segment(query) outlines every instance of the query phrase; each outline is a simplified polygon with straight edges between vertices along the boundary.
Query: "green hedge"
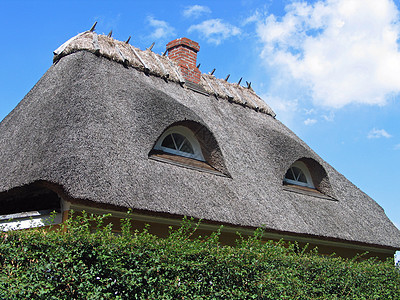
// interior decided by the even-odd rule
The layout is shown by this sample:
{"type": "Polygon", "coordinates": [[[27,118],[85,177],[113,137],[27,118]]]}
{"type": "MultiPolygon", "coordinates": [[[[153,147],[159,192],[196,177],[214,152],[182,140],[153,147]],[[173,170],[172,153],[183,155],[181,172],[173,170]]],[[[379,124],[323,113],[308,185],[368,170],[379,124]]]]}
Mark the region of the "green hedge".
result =
{"type": "Polygon", "coordinates": [[[192,238],[197,225],[185,220],[179,229],[170,231],[169,238],[159,238],[149,233],[146,228],[143,232],[131,232],[130,220],[122,220],[122,235],[112,234],[111,225],[102,227],[103,218],[84,215],[69,220],[63,231],[38,229],[0,233],[0,299],[400,299],[400,269],[394,266],[393,261],[381,262],[372,259],[363,261],[319,256],[316,250],[310,251],[304,249],[299,253],[294,246],[284,247],[279,243],[264,243],[260,241],[261,230],[256,231],[254,236],[249,238],[238,238],[236,247],[224,246],[219,243],[219,231],[208,237],[192,238]],[[93,231],[93,221],[97,229],[93,231]]]}

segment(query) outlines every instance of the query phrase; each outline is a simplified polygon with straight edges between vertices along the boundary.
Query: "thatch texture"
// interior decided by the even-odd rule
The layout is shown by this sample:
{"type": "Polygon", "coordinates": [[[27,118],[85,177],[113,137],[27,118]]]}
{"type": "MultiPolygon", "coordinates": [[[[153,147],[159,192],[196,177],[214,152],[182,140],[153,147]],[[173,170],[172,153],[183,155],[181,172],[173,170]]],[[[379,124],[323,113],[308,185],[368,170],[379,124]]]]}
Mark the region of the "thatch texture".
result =
{"type": "MultiPolygon", "coordinates": [[[[166,56],[156,54],[149,50],[143,51],[127,43],[119,41],[107,36],[102,35],[98,35],[94,32],[86,31],[69,40],[54,51],[54,62],[64,56],[79,51],[85,50],[137,69],[158,77],[162,77],[173,82],[183,82],[179,67],[166,56]]],[[[236,84],[232,84],[208,74],[202,74],[200,85],[210,94],[222,99],[226,99],[231,101],[274,116],[276,115],[269,106],[250,88],[245,88],[236,84]]]]}
{"type": "MultiPolygon", "coordinates": [[[[41,180],[61,185],[71,197],[121,207],[197,218],[236,225],[256,227],[265,225],[268,230],[396,248],[400,248],[400,234],[379,205],[323,160],[292,132],[269,114],[261,113],[244,105],[237,105],[183,88],[171,70],[169,82],[157,76],[147,76],[141,69],[139,61],[130,56],[129,64],[138,68],[128,68],[119,63],[118,53],[108,50],[118,63],[91,53],[92,36],[86,33],[80,47],[89,47],[88,51],[75,51],[74,40],[63,50],[64,56],[54,64],[19,104],[0,124],[0,192],[41,180]],[[212,132],[223,156],[224,166],[231,176],[224,177],[150,159],[148,156],[158,138],[169,125],[187,120],[200,124],[212,132]],[[321,190],[335,200],[288,191],[282,184],[286,170],[298,159],[315,166],[315,176],[320,176],[321,190]]],[[[249,97],[250,90],[236,87],[236,91],[249,101],[259,97],[249,97]]],[[[127,49],[122,43],[105,39],[115,44],[128,57],[127,49]]],[[[99,36],[101,51],[107,47],[99,36]]],[[[219,80],[205,75],[210,82],[219,80]]],[[[150,53],[145,61],[150,66],[150,53]]],[[[217,95],[224,92],[215,88],[217,95]]],[[[263,106],[256,100],[257,107],[263,106]]]]}

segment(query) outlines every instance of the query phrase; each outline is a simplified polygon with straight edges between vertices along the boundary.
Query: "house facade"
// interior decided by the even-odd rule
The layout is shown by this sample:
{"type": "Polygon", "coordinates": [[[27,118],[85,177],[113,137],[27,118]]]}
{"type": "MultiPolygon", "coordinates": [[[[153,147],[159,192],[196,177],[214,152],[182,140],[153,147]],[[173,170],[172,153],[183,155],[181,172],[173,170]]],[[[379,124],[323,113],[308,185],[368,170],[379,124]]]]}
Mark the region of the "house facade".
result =
{"type": "Polygon", "coordinates": [[[169,225],[178,225],[184,215],[202,220],[199,232],[210,233],[224,224],[222,240],[228,243],[235,239],[237,231],[250,235],[257,227],[265,227],[265,239],[296,241],[318,247],[321,253],[333,253],[346,257],[367,251],[381,258],[391,257],[400,247],[400,232],[387,217],[381,207],[320,157],[288,128],[276,119],[273,110],[254,92],[249,84],[230,83],[211,74],[202,74],[196,65],[197,52],[201,49],[197,43],[186,38],[177,39],[167,44],[167,55],[157,55],[149,49],[144,51],[111,37],[97,34],[92,29],[73,37],[54,51],[54,63],[21,102],[0,124],[0,222],[4,231],[66,221],[70,210],[101,214],[111,212],[115,219],[126,216],[126,211],[131,208],[135,226],[139,228],[148,223],[157,235],[167,234],[169,225]],[[51,211],[58,212],[51,218],[51,211]]]}

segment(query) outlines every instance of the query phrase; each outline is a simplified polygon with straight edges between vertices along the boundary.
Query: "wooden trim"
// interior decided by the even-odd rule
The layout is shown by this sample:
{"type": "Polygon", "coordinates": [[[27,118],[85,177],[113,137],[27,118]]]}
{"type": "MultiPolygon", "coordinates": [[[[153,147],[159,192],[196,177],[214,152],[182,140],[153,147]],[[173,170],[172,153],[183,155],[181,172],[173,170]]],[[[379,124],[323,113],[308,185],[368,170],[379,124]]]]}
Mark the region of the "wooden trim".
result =
{"type": "Polygon", "coordinates": [[[67,219],[68,221],[69,211],[70,210],[66,210],[62,212],[62,222],[65,222],[67,219]]]}
{"type": "Polygon", "coordinates": [[[307,187],[300,186],[288,184],[283,184],[283,190],[286,191],[305,195],[314,197],[328,200],[338,202],[338,200],[336,199],[321,193],[318,190],[307,187]]]}
{"type": "Polygon", "coordinates": [[[196,160],[191,158],[184,157],[167,153],[160,151],[153,151],[149,154],[149,159],[183,167],[187,168],[216,175],[224,177],[228,177],[228,176],[218,171],[211,166],[205,162],[196,160]]]}

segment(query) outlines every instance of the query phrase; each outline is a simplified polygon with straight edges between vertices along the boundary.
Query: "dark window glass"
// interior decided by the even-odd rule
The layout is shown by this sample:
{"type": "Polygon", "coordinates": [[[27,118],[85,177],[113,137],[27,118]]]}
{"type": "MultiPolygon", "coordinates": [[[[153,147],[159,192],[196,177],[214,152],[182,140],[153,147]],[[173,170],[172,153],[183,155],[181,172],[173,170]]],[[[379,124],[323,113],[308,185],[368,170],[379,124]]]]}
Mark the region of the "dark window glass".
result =
{"type": "Polygon", "coordinates": [[[180,151],[186,152],[189,153],[194,154],[194,151],[191,145],[187,139],[186,138],[181,146],[180,151]]]}
{"type": "Polygon", "coordinates": [[[287,171],[286,175],[285,176],[286,179],[295,180],[294,176],[293,175],[292,168],[289,168],[287,171]]]}
{"type": "Polygon", "coordinates": [[[303,172],[301,172],[299,177],[298,180],[300,182],[307,183],[307,180],[303,172]]]}
{"type": "Polygon", "coordinates": [[[296,167],[291,167],[292,171],[293,171],[295,180],[298,181],[298,179],[300,176],[302,172],[301,169],[300,169],[296,167]]]}
{"type": "Polygon", "coordinates": [[[175,133],[172,134],[172,135],[176,145],[176,150],[180,150],[181,146],[186,139],[185,137],[179,134],[175,133]]]}
{"type": "Polygon", "coordinates": [[[291,180],[307,184],[308,183],[305,175],[301,169],[293,166],[294,167],[289,168],[285,176],[285,179],[291,180]]]}
{"type": "Polygon", "coordinates": [[[163,147],[169,148],[174,150],[181,151],[187,153],[194,154],[194,151],[192,146],[188,140],[182,135],[177,133],[172,133],[165,137],[161,145],[163,147]]]}
{"type": "Polygon", "coordinates": [[[176,149],[175,144],[174,146],[174,142],[172,138],[172,135],[167,135],[169,136],[165,137],[162,143],[162,146],[168,148],[172,149],[176,149]]]}
{"type": "Polygon", "coordinates": [[[292,167],[293,172],[295,175],[295,180],[300,182],[307,183],[307,180],[304,174],[301,169],[296,167],[292,167]]]}

